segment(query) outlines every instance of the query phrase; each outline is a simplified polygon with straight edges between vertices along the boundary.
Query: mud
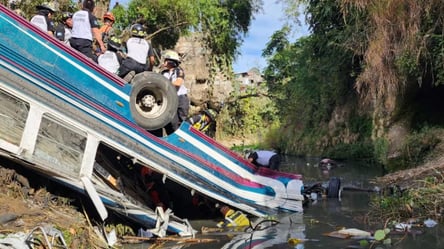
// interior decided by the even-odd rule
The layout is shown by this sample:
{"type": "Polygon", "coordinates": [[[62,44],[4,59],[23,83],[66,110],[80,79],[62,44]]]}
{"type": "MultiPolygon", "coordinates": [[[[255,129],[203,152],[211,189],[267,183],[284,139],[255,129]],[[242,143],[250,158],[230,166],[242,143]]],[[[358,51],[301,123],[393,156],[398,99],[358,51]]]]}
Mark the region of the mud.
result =
{"type": "Polygon", "coordinates": [[[7,235],[21,232],[26,233],[37,227],[51,226],[61,231],[66,242],[69,248],[107,248],[101,239],[95,234],[94,227],[89,222],[86,215],[74,206],[70,205],[71,200],[63,197],[53,195],[44,188],[34,189],[31,185],[26,177],[18,173],[13,169],[7,168],[0,166],[0,238],[7,235]]]}

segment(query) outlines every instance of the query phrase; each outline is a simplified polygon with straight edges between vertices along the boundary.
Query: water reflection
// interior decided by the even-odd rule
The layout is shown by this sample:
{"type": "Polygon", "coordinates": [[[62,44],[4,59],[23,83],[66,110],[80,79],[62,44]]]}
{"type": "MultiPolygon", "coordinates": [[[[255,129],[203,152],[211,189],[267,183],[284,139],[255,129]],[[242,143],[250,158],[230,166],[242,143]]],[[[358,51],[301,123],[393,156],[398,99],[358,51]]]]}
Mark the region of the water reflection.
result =
{"type": "MultiPolygon", "coordinates": [[[[319,158],[304,158],[286,157],[281,166],[281,170],[299,173],[303,175],[305,185],[320,182],[326,182],[332,177],[340,177],[342,186],[353,186],[356,190],[343,191],[340,198],[323,198],[309,204],[304,210],[304,214],[284,214],[279,217],[280,223],[276,225],[254,230],[247,230],[241,233],[237,232],[231,232],[208,235],[198,235],[199,238],[210,238],[217,239],[217,242],[190,244],[165,243],[161,246],[153,247],[149,244],[127,245],[123,248],[131,249],[162,248],[186,248],[193,249],[222,248],[226,249],[291,248],[304,249],[327,248],[332,249],[355,248],[370,248],[368,247],[360,247],[359,240],[347,239],[341,239],[327,236],[324,234],[343,228],[354,228],[366,231],[374,231],[383,227],[385,221],[381,221],[381,224],[371,227],[364,221],[368,211],[370,198],[374,193],[362,190],[373,188],[369,180],[382,174],[382,168],[360,162],[340,162],[340,166],[327,172],[322,172],[317,165],[319,158]],[[289,243],[290,238],[302,239],[301,243],[289,243]]],[[[436,249],[444,248],[444,228],[439,225],[433,228],[421,228],[423,234],[414,236],[410,234],[406,236],[402,235],[391,236],[393,242],[391,246],[373,245],[372,249],[415,249],[419,248],[436,249]]],[[[198,230],[203,226],[214,228],[218,221],[207,220],[205,221],[191,221],[194,228],[198,230]]]]}
{"type": "MultiPolygon", "coordinates": [[[[247,229],[246,233],[235,236],[227,243],[222,247],[223,249],[234,248],[280,248],[287,245],[289,239],[305,239],[305,227],[302,214],[297,214],[280,218],[278,223],[266,222],[258,226],[254,226],[255,229],[247,229]]],[[[300,245],[295,248],[304,248],[302,243],[296,243],[300,245]]]]}

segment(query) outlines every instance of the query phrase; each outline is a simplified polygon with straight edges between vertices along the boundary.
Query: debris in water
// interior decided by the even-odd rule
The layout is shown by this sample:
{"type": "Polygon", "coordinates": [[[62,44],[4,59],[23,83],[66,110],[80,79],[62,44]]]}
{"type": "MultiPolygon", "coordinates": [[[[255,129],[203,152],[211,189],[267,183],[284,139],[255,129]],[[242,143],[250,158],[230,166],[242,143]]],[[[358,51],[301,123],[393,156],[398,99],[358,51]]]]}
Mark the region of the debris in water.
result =
{"type": "Polygon", "coordinates": [[[424,221],[424,225],[429,228],[431,228],[437,225],[438,223],[436,221],[429,218],[430,219],[428,219],[424,221]]]}

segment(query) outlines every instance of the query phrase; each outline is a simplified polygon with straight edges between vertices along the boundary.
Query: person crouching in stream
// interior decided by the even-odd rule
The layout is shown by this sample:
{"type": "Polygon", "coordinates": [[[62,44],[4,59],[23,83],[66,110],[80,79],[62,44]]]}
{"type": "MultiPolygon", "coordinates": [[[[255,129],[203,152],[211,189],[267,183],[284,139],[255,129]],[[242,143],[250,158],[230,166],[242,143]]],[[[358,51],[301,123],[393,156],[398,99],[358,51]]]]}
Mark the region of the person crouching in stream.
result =
{"type": "Polygon", "coordinates": [[[264,167],[269,168],[275,170],[279,170],[279,169],[281,162],[281,158],[279,154],[273,151],[265,150],[257,150],[259,151],[255,151],[248,154],[247,158],[250,162],[259,167],[264,167]]]}

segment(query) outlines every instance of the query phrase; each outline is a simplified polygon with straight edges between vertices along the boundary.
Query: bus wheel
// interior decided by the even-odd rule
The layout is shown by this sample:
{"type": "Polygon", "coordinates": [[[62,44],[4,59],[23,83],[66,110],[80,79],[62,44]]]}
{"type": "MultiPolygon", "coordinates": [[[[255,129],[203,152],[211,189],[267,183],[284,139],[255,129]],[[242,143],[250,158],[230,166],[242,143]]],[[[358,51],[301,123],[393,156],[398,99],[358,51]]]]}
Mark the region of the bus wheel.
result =
{"type": "Polygon", "coordinates": [[[170,81],[160,74],[152,72],[145,72],[136,74],[131,83],[132,87],[130,97],[130,108],[131,114],[136,124],[147,130],[152,130],[159,129],[167,125],[173,118],[177,111],[178,105],[178,99],[176,91],[170,81]]]}

